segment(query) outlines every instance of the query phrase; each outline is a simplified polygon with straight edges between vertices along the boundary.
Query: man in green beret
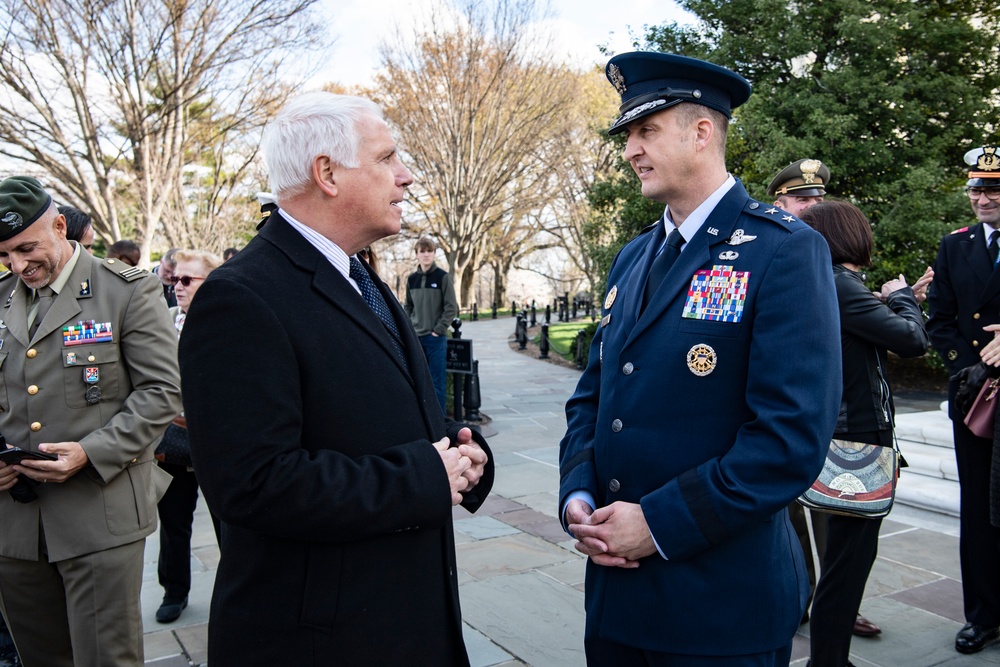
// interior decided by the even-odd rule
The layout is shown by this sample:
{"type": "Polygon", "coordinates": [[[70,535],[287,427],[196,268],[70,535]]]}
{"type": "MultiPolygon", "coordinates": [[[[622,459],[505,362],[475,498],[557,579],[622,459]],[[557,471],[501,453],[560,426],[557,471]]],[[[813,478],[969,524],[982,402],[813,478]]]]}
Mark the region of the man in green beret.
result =
{"type": "Polygon", "coordinates": [[[0,430],[8,445],[28,451],[28,458],[0,463],[0,606],[25,667],[143,665],[140,598],[145,537],[155,529],[156,505],[170,478],[155,465],[152,444],[181,409],[175,337],[158,281],[147,273],[118,261],[95,258],[66,237],[66,222],[39,181],[29,177],[11,177],[0,182],[0,261],[10,270],[0,281],[0,430]]]}

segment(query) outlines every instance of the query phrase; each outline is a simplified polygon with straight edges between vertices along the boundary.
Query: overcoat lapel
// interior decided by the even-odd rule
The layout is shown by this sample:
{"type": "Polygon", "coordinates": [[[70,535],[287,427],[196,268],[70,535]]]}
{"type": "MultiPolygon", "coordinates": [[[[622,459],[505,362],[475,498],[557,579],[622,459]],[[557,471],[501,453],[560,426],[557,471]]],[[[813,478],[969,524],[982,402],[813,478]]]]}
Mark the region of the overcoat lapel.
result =
{"type": "MultiPolygon", "coordinates": [[[[314,247],[282,218],[279,213],[273,213],[259,234],[286,254],[293,263],[301,269],[313,274],[312,287],[336,308],[351,320],[377,343],[393,361],[412,385],[413,379],[391,343],[391,335],[374,312],[343,275],[314,247]]],[[[400,323],[397,313],[400,309],[394,297],[386,298],[385,288],[379,287],[402,332],[407,323],[400,323]]],[[[404,345],[408,363],[412,363],[413,346],[407,341],[404,345]]],[[[372,276],[377,286],[382,282],[377,276],[372,276]]]]}
{"type": "MultiPolygon", "coordinates": [[[[708,263],[712,255],[713,247],[724,243],[732,234],[748,196],[741,183],[737,181],[715,208],[694,236],[686,245],[677,260],[666,275],[658,290],[652,297],[646,309],[638,320],[630,336],[630,340],[640,335],[667,310],[676,299],[685,297],[694,273],[708,263]]],[[[643,285],[649,266],[648,261],[645,266],[646,270],[641,279],[643,285]]]]}

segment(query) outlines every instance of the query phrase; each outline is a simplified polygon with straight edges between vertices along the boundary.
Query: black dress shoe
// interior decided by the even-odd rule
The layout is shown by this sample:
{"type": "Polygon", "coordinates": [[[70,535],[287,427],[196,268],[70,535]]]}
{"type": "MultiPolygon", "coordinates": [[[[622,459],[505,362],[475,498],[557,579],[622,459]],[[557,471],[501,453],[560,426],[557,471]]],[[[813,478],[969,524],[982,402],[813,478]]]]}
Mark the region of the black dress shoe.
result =
{"type": "Polygon", "coordinates": [[[964,626],[957,634],[955,644],[956,651],[965,654],[969,654],[979,652],[990,643],[1000,638],[1000,628],[995,627],[989,628],[976,624],[970,623],[964,626]]]}
{"type": "Polygon", "coordinates": [[[170,623],[175,621],[180,617],[181,613],[188,603],[187,596],[180,601],[164,598],[155,615],[157,622],[162,623],[170,623]]]}

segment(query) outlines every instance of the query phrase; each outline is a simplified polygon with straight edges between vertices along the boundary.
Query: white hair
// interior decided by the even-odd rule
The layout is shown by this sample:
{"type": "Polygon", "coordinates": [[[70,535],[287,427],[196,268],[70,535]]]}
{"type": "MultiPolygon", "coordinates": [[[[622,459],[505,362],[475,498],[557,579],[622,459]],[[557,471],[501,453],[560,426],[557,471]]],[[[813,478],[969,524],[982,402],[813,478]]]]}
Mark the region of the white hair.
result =
{"type": "Polygon", "coordinates": [[[322,92],[311,92],[291,99],[271,122],[264,129],[261,146],[269,176],[270,188],[278,200],[301,193],[312,179],[311,171],[314,158],[321,155],[329,157],[333,162],[344,167],[353,168],[359,165],[359,137],[356,126],[367,114],[385,120],[381,110],[376,104],[365,98],[322,92]]]}

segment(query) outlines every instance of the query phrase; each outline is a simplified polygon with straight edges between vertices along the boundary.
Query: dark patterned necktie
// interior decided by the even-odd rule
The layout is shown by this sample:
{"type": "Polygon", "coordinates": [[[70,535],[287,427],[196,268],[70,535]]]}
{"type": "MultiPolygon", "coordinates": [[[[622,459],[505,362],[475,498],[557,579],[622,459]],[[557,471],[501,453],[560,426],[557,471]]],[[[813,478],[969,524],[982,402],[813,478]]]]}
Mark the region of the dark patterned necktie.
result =
{"type": "Polygon", "coordinates": [[[380,319],[385,327],[389,331],[392,342],[401,360],[406,364],[406,358],[400,342],[401,338],[397,325],[384,299],[360,261],[355,257],[351,257],[349,275],[357,284],[365,301],[380,319]]]}
{"type": "Polygon", "coordinates": [[[1000,250],[1000,242],[998,242],[998,237],[1000,237],[1000,231],[994,231],[992,232],[988,249],[991,260],[995,268],[997,264],[998,254],[998,250],[1000,250]]]}
{"type": "Polygon", "coordinates": [[[55,297],[55,293],[50,286],[44,286],[36,289],[36,294],[37,306],[33,320],[29,330],[29,336],[33,337],[39,326],[53,302],[55,297]]]}
{"type": "Polygon", "coordinates": [[[647,279],[640,313],[644,310],[659,287],[662,281],[680,254],[684,240],[678,229],[674,228],[667,237],[665,246],[657,257],[653,261],[647,279]]]}

